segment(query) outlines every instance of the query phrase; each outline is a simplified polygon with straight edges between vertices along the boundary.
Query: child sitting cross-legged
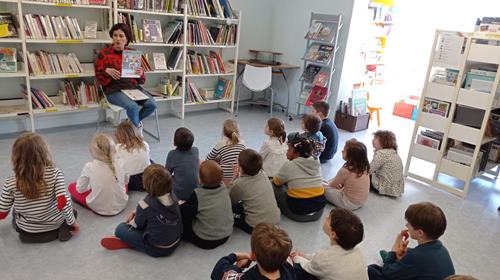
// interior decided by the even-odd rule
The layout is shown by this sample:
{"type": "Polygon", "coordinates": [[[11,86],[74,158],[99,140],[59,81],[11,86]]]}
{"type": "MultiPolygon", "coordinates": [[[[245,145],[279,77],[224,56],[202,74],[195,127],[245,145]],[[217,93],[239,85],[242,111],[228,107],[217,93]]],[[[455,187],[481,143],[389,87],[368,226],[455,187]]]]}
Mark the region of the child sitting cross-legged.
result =
{"type": "Polygon", "coordinates": [[[444,234],[446,227],[446,218],[442,210],[434,204],[426,202],[409,205],[405,213],[406,225],[407,229],[400,232],[397,236],[391,251],[390,252],[380,251],[383,261],[383,266],[373,264],[368,267],[369,280],[390,279],[420,279],[441,280],[455,273],[454,267],[448,251],[439,239],[440,236],[444,234]],[[408,237],[416,240],[419,244],[414,248],[407,248],[408,242],[408,237]]]}
{"type": "Polygon", "coordinates": [[[90,150],[93,160],[85,164],[79,178],[76,183],[72,183],[68,186],[68,190],[74,200],[85,207],[100,215],[109,216],[119,214],[126,206],[128,199],[126,185],[128,178],[124,171],[122,161],[115,157],[115,144],[111,137],[103,133],[98,133],[91,139],[90,150]]]}
{"type": "Polygon", "coordinates": [[[197,180],[199,169],[199,152],[197,147],[193,147],[194,136],[189,129],[182,127],[176,130],[174,136],[174,144],[176,148],[168,153],[165,166],[171,173],[174,179],[174,183],[173,192],[177,199],[181,200],[185,200],[189,199],[195,189],[199,185],[197,180]]]}
{"type": "Polygon", "coordinates": [[[181,204],[182,217],[184,226],[183,239],[190,242],[203,249],[213,249],[225,243],[229,238],[233,230],[233,224],[234,222],[228,188],[222,183],[223,177],[223,169],[214,161],[208,160],[200,163],[199,174],[199,179],[201,186],[195,189],[193,193],[189,199],[181,204]]]}
{"type": "Polygon", "coordinates": [[[216,264],[211,274],[211,280],[246,279],[278,279],[282,280],[297,279],[292,265],[287,261],[292,248],[292,241],[286,232],[272,224],[260,223],[254,228],[251,238],[251,253],[232,253],[220,259],[216,264]],[[257,264],[245,271],[254,260],[257,264]]]}
{"type": "Polygon", "coordinates": [[[330,106],[327,102],[323,101],[317,101],[311,106],[313,107],[311,113],[317,116],[321,119],[321,126],[320,130],[327,140],[326,139],[325,147],[321,154],[319,158],[321,163],[325,163],[333,158],[337,151],[339,137],[338,133],[338,129],[333,121],[329,117],[330,106]]]}
{"type": "Polygon", "coordinates": [[[269,118],[264,131],[268,138],[266,141],[264,141],[260,149],[260,154],[263,159],[263,166],[262,168],[268,177],[273,177],[286,160],[287,162],[286,154],[288,147],[286,143],[286,137],[285,126],[283,120],[276,118],[269,118]]]}
{"type": "Polygon", "coordinates": [[[280,222],[280,211],[277,205],[274,197],[272,185],[265,172],[262,171],[262,158],[259,153],[251,149],[247,149],[240,152],[238,160],[239,166],[235,173],[235,178],[230,186],[230,196],[233,204],[234,220],[234,225],[248,233],[252,233],[253,228],[259,223],[263,222],[267,223],[276,224],[280,222]]]}
{"type": "Polygon", "coordinates": [[[301,135],[289,135],[287,157],[289,161],[285,162],[273,178],[274,190],[278,206],[283,214],[289,218],[296,221],[303,222],[316,221],[321,217],[326,201],[324,195],[324,188],[322,184],[322,178],[319,160],[312,156],[314,141],[301,135]]]}
{"type": "Polygon", "coordinates": [[[313,154],[314,158],[319,158],[321,154],[324,150],[327,139],[320,130],[322,122],[320,118],[313,114],[307,114],[302,118],[301,126],[304,131],[301,135],[308,137],[314,141],[313,154]]]}
{"type": "Polygon", "coordinates": [[[130,248],[143,252],[153,257],[159,257],[168,256],[173,253],[179,244],[183,227],[179,207],[177,201],[171,196],[172,184],[172,178],[169,172],[162,166],[158,164],[152,164],[145,169],[143,176],[143,181],[145,189],[147,193],[146,197],[138,203],[136,210],[129,215],[126,222],[118,225],[115,231],[115,237],[109,237],[101,239],[101,245],[110,250],[130,248]]]}
{"type": "Polygon", "coordinates": [[[370,176],[372,189],[380,194],[397,197],[404,193],[404,184],[403,166],[402,161],[397,152],[397,147],[396,137],[393,132],[385,130],[379,130],[373,134],[372,144],[374,149],[374,155],[370,165],[370,176]]]}
{"type": "Polygon", "coordinates": [[[366,265],[361,251],[357,245],[363,240],[364,230],[361,220],[348,209],[333,208],[323,224],[323,230],[328,237],[331,245],[328,249],[318,251],[314,254],[305,254],[301,252],[293,252],[294,262],[299,265],[296,269],[298,275],[298,279],[327,279],[358,280],[368,279],[366,265]]]}

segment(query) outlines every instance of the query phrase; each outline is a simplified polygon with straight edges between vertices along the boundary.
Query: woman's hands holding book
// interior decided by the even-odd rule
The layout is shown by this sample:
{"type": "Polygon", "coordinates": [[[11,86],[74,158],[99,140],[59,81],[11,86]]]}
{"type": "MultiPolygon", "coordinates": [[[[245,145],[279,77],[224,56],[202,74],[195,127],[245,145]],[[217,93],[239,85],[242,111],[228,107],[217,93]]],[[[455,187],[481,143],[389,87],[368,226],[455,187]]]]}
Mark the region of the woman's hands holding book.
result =
{"type": "Polygon", "coordinates": [[[113,79],[118,80],[121,78],[121,74],[120,71],[117,70],[113,68],[106,68],[105,71],[105,73],[112,77],[113,79]]]}

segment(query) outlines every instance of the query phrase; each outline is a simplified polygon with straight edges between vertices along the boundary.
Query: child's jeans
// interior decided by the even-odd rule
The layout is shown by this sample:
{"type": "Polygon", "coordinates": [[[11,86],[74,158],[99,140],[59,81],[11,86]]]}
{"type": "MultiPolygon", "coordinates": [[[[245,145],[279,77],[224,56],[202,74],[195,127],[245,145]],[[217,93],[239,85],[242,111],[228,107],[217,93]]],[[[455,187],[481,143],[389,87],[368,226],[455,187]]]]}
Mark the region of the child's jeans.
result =
{"type": "Polygon", "coordinates": [[[143,252],[150,256],[155,257],[161,257],[168,256],[173,253],[179,244],[179,241],[173,245],[169,248],[160,248],[152,245],[145,241],[143,237],[143,232],[136,229],[125,223],[120,223],[117,227],[115,231],[115,236],[135,249],[135,250],[143,252]]]}
{"type": "Polygon", "coordinates": [[[373,264],[368,266],[368,272],[369,280],[384,280],[387,279],[383,276],[382,271],[382,267],[376,264],[373,264]]]}
{"type": "Polygon", "coordinates": [[[273,188],[278,207],[280,208],[282,214],[292,220],[299,222],[311,222],[320,219],[323,213],[323,208],[315,212],[309,214],[301,215],[295,214],[289,207],[287,201],[287,188],[285,185],[278,187],[273,184],[273,188]]]}
{"type": "Polygon", "coordinates": [[[245,220],[245,214],[243,206],[241,202],[232,205],[232,208],[234,220],[234,225],[247,233],[252,234],[253,228],[253,227],[248,224],[245,220]]]}

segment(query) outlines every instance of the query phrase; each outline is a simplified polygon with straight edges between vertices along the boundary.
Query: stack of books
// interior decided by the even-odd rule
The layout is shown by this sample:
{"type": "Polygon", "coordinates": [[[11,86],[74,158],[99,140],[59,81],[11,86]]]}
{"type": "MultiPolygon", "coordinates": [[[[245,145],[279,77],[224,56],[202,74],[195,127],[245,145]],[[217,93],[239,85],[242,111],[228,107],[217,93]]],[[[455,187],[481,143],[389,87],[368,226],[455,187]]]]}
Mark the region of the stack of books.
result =
{"type": "MultiPolygon", "coordinates": [[[[55,107],[54,103],[43,90],[37,89],[32,87],[30,93],[32,101],[32,108],[35,109],[45,109],[55,107]]],[[[22,89],[21,91],[21,95],[24,99],[28,100],[28,94],[27,89],[25,85],[21,85],[22,89]]]]}
{"type": "Polygon", "coordinates": [[[167,61],[167,68],[170,70],[176,70],[178,67],[178,65],[183,54],[183,49],[179,47],[173,47],[171,51],[169,57],[167,61]]]}
{"type": "Polygon", "coordinates": [[[236,40],[236,25],[222,25],[214,26],[207,28],[203,22],[199,21],[190,21],[188,24],[188,43],[194,45],[234,45],[236,40]]]}
{"type": "Polygon", "coordinates": [[[94,83],[88,83],[83,81],[77,82],[65,81],[60,82],[62,101],[63,104],[73,107],[86,106],[94,104],[98,104],[104,95],[102,88],[94,83]]]}
{"type": "Polygon", "coordinates": [[[186,0],[187,4],[188,14],[198,16],[204,16],[222,18],[235,18],[235,14],[230,4],[229,0],[186,0]]]}
{"type": "Polygon", "coordinates": [[[84,70],[77,57],[74,53],[62,54],[64,53],[52,53],[44,51],[36,51],[27,53],[29,73],[31,76],[44,75],[56,74],[79,73],[83,73],[84,70]]]}
{"type": "Polygon", "coordinates": [[[195,84],[188,79],[186,79],[186,98],[185,102],[188,103],[204,103],[208,100],[201,96],[201,95],[199,90],[195,84]]]}
{"type": "Polygon", "coordinates": [[[221,57],[219,53],[212,51],[211,50],[208,56],[203,53],[197,53],[194,51],[189,51],[187,56],[186,67],[186,74],[216,74],[225,73],[224,64],[221,57]]]}
{"type": "Polygon", "coordinates": [[[367,93],[366,89],[353,89],[350,97],[347,102],[343,101],[340,101],[339,110],[341,112],[353,116],[361,116],[367,114],[367,93]]]}
{"type": "Polygon", "coordinates": [[[181,44],[182,42],[183,28],[183,22],[181,21],[173,21],[168,23],[167,24],[164,33],[164,38],[166,43],[171,44],[181,44]]]}
{"type": "Polygon", "coordinates": [[[455,69],[446,68],[445,70],[439,69],[435,70],[435,71],[432,76],[432,82],[445,85],[451,86],[455,86],[458,78],[459,71],[455,69]]]}
{"type": "Polygon", "coordinates": [[[83,39],[83,34],[76,19],[68,16],[55,16],[31,14],[25,14],[23,20],[24,18],[25,33],[27,38],[34,39],[70,40],[83,39]]]}
{"type": "Polygon", "coordinates": [[[490,93],[493,87],[496,75],[496,67],[481,66],[477,66],[470,70],[466,75],[464,87],[468,89],[488,93],[490,93]]]}
{"type": "Polygon", "coordinates": [[[163,43],[163,35],[160,21],[151,19],[142,19],[142,27],[138,24],[133,15],[126,13],[118,13],[118,22],[123,23],[128,25],[132,32],[132,43],[142,42],[146,42],[163,43]]]}
{"type": "MultiPolygon", "coordinates": [[[[460,144],[453,147],[450,147],[447,152],[446,157],[447,159],[464,165],[471,166],[474,161],[473,158],[474,148],[472,147],[465,146],[464,144],[460,144]]],[[[483,157],[482,156],[483,152],[479,152],[478,159],[478,160],[483,157]]]]}
{"type": "Polygon", "coordinates": [[[422,112],[433,114],[435,114],[443,117],[447,117],[450,109],[450,104],[451,103],[431,98],[425,98],[424,101],[423,105],[422,112]]]}
{"type": "Polygon", "coordinates": [[[439,150],[443,139],[444,133],[427,129],[426,130],[422,130],[418,136],[417,134],[417,143],[424,146],[439,150]]]}
{"type": "Polygon", "coordinates": [[[83,5],[107,5],[107,1],[105,0],[29,0],[35,2],[51,3],[64,4],[83,5]]]}
{"type": "Polygon", "coordinates": [[[312,44],[309,48],[307,52],[304,57],[304,59],[310,61],[327,65],[331,62],[333,56],[334,46],[330,45],[329,45],[312,44]]]}
{"type": "Polygon", "coordinates": [[[211,100],[230,99],[232,90],[232,83],[229,79],[219,78],[216,84],[215,89],[202,88],[198,88],[195,84],[188,79],[186,79],[186,94],[185,98],[187,103],[204,103],[211,100]]]}
{"type": "Polygon", "coordinates": [[[236,25],[220,25],[216,26],[209,27],[209,31],[212,36],[214,40],[216,45],[235,45],[236,39],[236,33],[237,29],[236,25]]]}
{"type": "Polygon", "coordinates": [[[182,0],[143,0],[139,1],[123,0],[118,0],[117,3],[118,8],[137,10],[142,10],[158,12],[175,13],[181,13],[182,0]]]}

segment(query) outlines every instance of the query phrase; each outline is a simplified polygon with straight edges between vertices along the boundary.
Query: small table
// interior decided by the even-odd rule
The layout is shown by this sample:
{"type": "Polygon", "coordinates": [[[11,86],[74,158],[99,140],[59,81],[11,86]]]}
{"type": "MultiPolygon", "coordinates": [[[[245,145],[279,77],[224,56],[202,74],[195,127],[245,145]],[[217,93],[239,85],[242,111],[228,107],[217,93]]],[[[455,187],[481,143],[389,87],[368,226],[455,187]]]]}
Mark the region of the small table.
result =
{"type": "MultiPolygon", "coordinates": [[[[278,65],[273,65],[262,63],[253,62],[247,59],[239,59],[238,61],[238,65],[248,65],[246,64],[256,67],[272,67],[272,71],[273,75],[277,75],[282,76],[285,82],[287,89],[287,102],[286,113],[287,117],[291,120],[291,117],[289,113],[289,107],[290,91],[285,73],[284,71],[287,70],[291,70],[300,68],[299,66],[286,63],[281,63],[278,65]]],[[[236,81],[240,78],[244,71],[243,67],[238,73],[236,81]]],[[[228,60],[232,63],[234,63],[234,60],[228,60]]]]}

